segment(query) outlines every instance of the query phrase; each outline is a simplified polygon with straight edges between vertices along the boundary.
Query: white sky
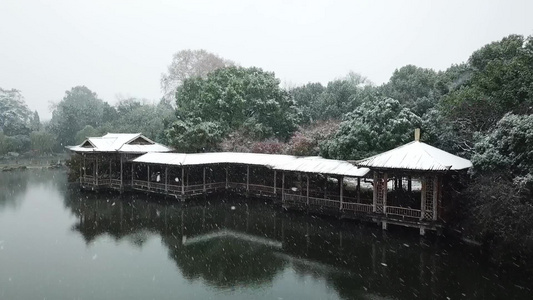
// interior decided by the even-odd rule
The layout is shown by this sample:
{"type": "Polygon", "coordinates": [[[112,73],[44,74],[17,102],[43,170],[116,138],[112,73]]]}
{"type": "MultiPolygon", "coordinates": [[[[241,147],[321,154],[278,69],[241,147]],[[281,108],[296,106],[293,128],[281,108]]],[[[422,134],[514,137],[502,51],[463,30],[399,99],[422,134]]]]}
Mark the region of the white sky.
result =
{"type": "Polygon", "coordinates": [[[353,70],[380,84],[388,80],[395,69],[408,64],[444,71],[450,64],[465,62],[473,51],[490,42],[511,34],[533,35],[533,0],[501,1],[476,0],[472,1],[379,1],[375,0],[343,1],[180,1],[46,0],[0,0],[0,87],[6,89],[15,88],[21,91],[31,109],[36,109],[44,120],[50,118],[49,101],[59,102],[67,90],[77,85],[85,85],[111,104],[115,103],[117,95],[145,98],[155,101],[161,97],[159,79],[171,61],[173,53],[185,49],[204,49],[236,62],[242,66],[257,66],[276,73],[283,83],[292,86],[313,82],[326,83],[353,70]]]}

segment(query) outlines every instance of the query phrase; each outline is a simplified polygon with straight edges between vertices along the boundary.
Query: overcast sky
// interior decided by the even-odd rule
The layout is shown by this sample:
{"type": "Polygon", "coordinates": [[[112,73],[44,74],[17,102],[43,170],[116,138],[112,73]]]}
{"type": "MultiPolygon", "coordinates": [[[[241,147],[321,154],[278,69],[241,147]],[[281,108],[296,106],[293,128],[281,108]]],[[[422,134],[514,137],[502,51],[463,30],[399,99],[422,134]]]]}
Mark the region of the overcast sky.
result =
{"type": "Polygon", "coordinates": [[[324,83],[347,74],[351,69],[365,76],[378,85],[387,81],[395,69],[408,64],[444,71],[451,64],[465,62],[473,51],[490,42],[511,34],[533,35],[533,0],[511,1],[449,1],[381,1],[371,0],[349,1],[154,1],[112,1],[0,0],[0,87],[6,89],[15,88],[21,91],[31,109],[36,109],[43,119],[50,119],[49,102],[61,100],[67,90],[77,85],[84,85],[112,104],[116,102],[117,95],[137,97],[156,101],[161,97],[160,78],[170,62],[174,53],[184,49],[204,49],[236,62],[242,66],[257,66],[274,73],[286,85],[292,86],[313,82],[324,83]]]}

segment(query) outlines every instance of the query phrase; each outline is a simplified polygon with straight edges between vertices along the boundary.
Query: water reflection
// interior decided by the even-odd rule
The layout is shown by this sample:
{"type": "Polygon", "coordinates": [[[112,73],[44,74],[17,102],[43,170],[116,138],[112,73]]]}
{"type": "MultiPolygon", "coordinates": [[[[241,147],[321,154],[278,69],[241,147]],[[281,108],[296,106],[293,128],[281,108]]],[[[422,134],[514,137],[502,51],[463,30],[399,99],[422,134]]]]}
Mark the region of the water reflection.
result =
{"type": "Polygon", "coordinates": [[[261,288],[272,286],[274,281],[285,276],[287,270],[292,270],[299,279],[312,278],[324,281],[335,290],[338,296],[345,299],[363,298],[380,299],[446,298],[495,299],[508,296],[509,290],[513,291],[513,298],[529,298],[529,290],[517,288],[511,279],[501,280],[498,273],[481,264],[461,248],[421,239],[417,235],[401,230],[387,234],[378,229],[354,223],[281,212],[262,202],[242,199],[229,202],[219,199],[183,205],[146,199],[134,195],[120,196],[72,192],[65,200],[65,205],[78,217],[73,229],[82,235],[86,243],[90,243],[102,235],[112,236],[115,240],[127,240],[137,247],[142,247],[150,235],[159,235],[171,258],[183,276],[192,282],[200,280],[217,289],[231,289],[240,287],[261,288]]]}
{"type": "Polygon", "coordinates": [[[67,187],[66,174],[63,172],[51,171],[44,169],[36,168],[21,171],[3,172],[0,171],[0,210],[6,207],[16,208],[20,205],[24,198],[22,197],[30,185],[32,188],[51,189],[64,193],[67,187]]]}

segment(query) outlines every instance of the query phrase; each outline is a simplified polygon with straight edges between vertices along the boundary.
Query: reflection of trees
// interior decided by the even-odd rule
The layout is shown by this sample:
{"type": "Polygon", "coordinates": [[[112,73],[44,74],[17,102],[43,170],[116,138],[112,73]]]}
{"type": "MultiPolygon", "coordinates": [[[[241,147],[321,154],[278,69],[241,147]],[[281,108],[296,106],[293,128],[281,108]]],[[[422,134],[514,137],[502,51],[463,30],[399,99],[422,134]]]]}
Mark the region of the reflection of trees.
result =
{"type": "Polygon", "coordinates": [[[169,248],[169,254],[176,263],[185,277],[191,280],[202,278],[209,284],[217,287],[226,288],[234,286],[257,286],[271,282],[277,273],[283,269],[284,265],[284,261],[274,256],[272,249],[267,246],[255,244],[251,242],[242,241],[229,237],[226,238],[222,237],[186,246],[187,247],[180,247],[181,241],[173,238],[164,238],[164,242],[169,248]]]}
{"type": "Polygon", "coordinates": [[[314,217],[301,214],[281,213],[270,206],[250,200],[246,203],[227,204],[216,198],[210,198],[210,204],[204,201],[184,205],[168,202],[149,201],[129,195],[122,196],[103,194],[79,193],[74,190],[64,202],[79,220],[73,227],[89,242],[101,235],[109,235],[118,240],[126,240],[139,247],[153,234],[161,236],[162,243],[168,248],[168,254],[183,275],[190,280],[201,280],[217,288],[226,288],[234,286],[261,286],[271,283],[277,274],[287,267],[292,268],[298,276],[324,280],[335,289],[339,296],[346,299],[360,298],[377,299],[384,298],[411,299],[417,297],[422,299],[441,298],[460,298],[465,289],[473,294],[472,286],[482,286],[487,290],[484,295],[502,295],[496,286],[480,276],[479,267],[459,253],[449,256],[448,251],[460,252],[444,245],[438,246],[409,232],[405,235],[401,229],[391,234],[384,234],[380,229],[349,222],[314,217]],[[262,243],[260,239],[278,242],[274,245],[262,243]],[[224,235],[220,232],[234,232],[239,234],[224,235]]]}
{"type": "Polygon", "coordinates": [[[6,172],[0,172],[0,208],[7,206],[17,206],[21,200],[20,195],[26,192],[29,186],[41,185],[47,188],[52,188],[57,191],[63,191],[66,186],[66,176],[62,170],[38,170],[29,170],[6,172]]]}

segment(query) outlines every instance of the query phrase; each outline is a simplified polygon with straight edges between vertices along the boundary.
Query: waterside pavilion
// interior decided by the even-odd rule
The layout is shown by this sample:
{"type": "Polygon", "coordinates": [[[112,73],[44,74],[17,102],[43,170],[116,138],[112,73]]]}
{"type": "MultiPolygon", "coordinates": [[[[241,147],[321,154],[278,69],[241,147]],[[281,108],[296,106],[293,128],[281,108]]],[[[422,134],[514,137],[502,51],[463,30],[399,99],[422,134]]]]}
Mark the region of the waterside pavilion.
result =
{"type": "Polygon", "coordinates": [[[96,190],[100,189],[133,190],[159,194],[185,201],[189,198],[223,192],[233,193],[249,197],[268,198],[288,209],[302,210],[348,218],[368,220],[381,224],[384,230],[390,224],[419,228],[422,235],[427,230],[436,230],[442,227],[445,221],[446,200],[443,196],[443,183],[452,173],[463,172],[472,166],[471,162],[416,140],[397,148],[369,158],[351,163],[347,161],[326,159],[319,157],[298,157],[287,155],[225,152],[188,154],[180,153],[168,153],[171,149],[152,141],[141,135],[109,134],[100,138],[89,138],[78,146],[68,147],[72,151],[82,155],[82,165],[80,169],[80,182],[82,189],[96,190]]]}
{"type": "Polygon", "coordinates": [[[373,212],[382,216],[381,221],[383,229],[387,228],[388,223],[420,228],[420,232],[423,236],[425,229],[438,229],[446,222],[447,211],[450,207],[449,198],[445,196],[447,185],[453,181],[451,177],[458,174],[463,174],[473,165],[469,160],[456,156],[420,141],[420,132],[417,128],[415,132],[415,140],[409,143],[383,153],[361,160],[354,162],[357,166],[370,168],[373,185],[373,212]]]}
{"type": "Polygon", "coordinates": [[[94,190],[111,188],[122,191],[126,188],[125,182],[132,177],[131,166],[131,160],[144,154],[158,152],[169,152],[173,149],[151,140],[140,133],[129,134],[117,133],[109,133],[101,137],[87,137],[80,145],[66,147],[71,151],[81,156],[81,163],[79,167],[79,182],[82,189],[87,189],[94,190]]]}

